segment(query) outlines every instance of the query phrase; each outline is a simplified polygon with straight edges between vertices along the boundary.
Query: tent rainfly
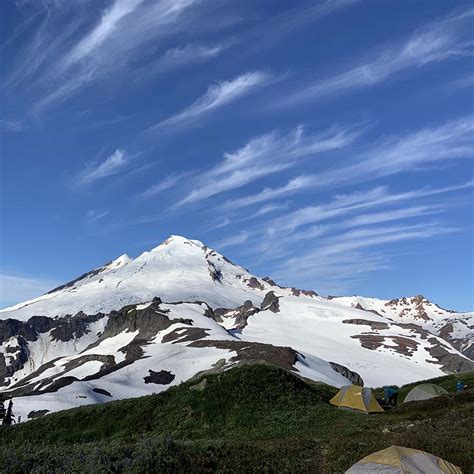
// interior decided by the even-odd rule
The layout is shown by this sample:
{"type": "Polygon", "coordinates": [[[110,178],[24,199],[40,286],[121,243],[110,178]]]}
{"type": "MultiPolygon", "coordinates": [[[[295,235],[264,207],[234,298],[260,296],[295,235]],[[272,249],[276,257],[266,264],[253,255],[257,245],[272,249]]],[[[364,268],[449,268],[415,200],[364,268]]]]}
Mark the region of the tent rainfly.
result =
{"type": "Polygon", "coordinates": [[[404,402],[416,401],[421,400],[425,400],[444,395],[449,393],[445,389],[437,385],[428,383],[418,385],[411,390],[405,398],[404,402]]]}
{"type": "Polygon", "coordinates": [[[340,391],[329,401],[333,405],[342,408],[347,408],[364,412],[365,413],[380,412],[384,412],[383,408],[379,404],[370,388],[354,385],[341,387],[340,391]]]}
{"type": "Polygon", "coordinates": [[[397,446],[392,446],[369,455],[358,462],[348,469],[345,474],[359,474],[374,473],[395,474],[424,474],[428,473],[433,474],[462,474],[462,471],[456,466],[438,457],[426,452],[420,450],[397,446]]]}

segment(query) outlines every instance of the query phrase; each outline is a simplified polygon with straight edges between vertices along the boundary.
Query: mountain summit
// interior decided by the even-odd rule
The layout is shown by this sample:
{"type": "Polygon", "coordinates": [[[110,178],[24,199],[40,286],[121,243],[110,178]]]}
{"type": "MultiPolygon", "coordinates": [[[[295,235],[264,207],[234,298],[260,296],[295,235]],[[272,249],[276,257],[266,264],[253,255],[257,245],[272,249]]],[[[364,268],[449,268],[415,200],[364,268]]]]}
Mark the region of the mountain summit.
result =
{"type": "Polygon", "coordinates": [[[262,360],[291,371],[303,377],[337,386],[352,383],[374,385],[407,383],[456,371],[473,370],[472,353],[472,313],[461,314],[444,310],[420,297],[388,301],[358,297],[321,297],[314,292],[279,286],[269,278],[259,278],[199,241],[172,235],[160,245],[134,259],[125,255],[54,289],[45,295],[0,311],[0,396],[13,399],[16,412],[23,420],[76,406],[155,393],[207,371],[218,372],[239,364],[262,360]]]}
{"type": "Polygon", "coordinates": [[[33,315],[62,316],[74,314],[80,311],[87,313],[108,312],[119,309],[125,305],[150,301],[157,295],[164,301],[204,301],[213,307],[230,306],[237,306],[247,299],[259,304],[271,287],[268,283],[252,276],[247,270],[234,264],[217,252],[209,248],[199,241],[172,235],[158,246],[131,260],[126,254],[103,266],[93,270],[68,283],[59,287],[40,297],[0,311],[0,317],[13,317],[24,321],[33,315]]]}

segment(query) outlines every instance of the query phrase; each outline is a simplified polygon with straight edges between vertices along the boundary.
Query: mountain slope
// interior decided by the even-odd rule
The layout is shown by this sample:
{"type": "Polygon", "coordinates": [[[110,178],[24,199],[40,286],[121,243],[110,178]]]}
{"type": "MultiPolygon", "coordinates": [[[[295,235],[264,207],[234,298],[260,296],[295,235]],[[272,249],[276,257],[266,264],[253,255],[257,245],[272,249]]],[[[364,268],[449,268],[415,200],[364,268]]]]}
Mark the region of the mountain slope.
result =
{"type": "Polygon", "coordinates": [[[445,340],[471,359],[474,359],[474,312],[460,313],[444,309],[422,296],[422,294],[414,297],[386,300],[356,296],[350,297],[337,297],[332,300],[343,305],[373,312],[392,321],[407,325],[416,325],[445,340]]]}
{"type": "MultiPolygon", "coordinates": [[[[124,256],[51,291],[41,297],[0,311],[0,396],[14,398],[16,413],[22,420],[77,406],[157,393],[191,378],[202,371],[223,371],[238,364],[262,361],[290,370],[305,378],[337,386],[353,383],[375,386],[391,383],[402,384],[455,371],[474,370],[474,363],[455,348],[435,325],[402,322],[391,313],[390,317],[348,299],[323,298],[313,292],[277,286],[272,280],[258,278],[198,241],[172,236],[156,248],[134,259],[124,256]]],[[[464,325],[462,316],[448,313],[438,315],[437,324],[457,317],[464,325]]],[[[472,331],[463,332],[463,342],[472,337],[472,331]]]]}

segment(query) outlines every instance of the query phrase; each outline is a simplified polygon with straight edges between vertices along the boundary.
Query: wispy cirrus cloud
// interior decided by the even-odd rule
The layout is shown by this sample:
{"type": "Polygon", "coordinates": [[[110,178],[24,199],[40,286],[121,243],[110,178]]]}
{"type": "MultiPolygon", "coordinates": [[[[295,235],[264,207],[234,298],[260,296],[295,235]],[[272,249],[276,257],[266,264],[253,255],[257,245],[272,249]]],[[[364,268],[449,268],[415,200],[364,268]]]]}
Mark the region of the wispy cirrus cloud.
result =
{"type": "Polygon", "coordinates": [[[171,188],[175,187],[179,183],[185,178],[194,173],[192,172],[182,172],[180,173],[175,173],[168,176],[138,195],[141,198],[147,199],[155,196],[171,188]]]}
{"type": "Polygon", "coordinates": [[[428,187],[402,192],[390,192],[386,186],[380,186],[367,190],[333,196],[329,201],[292,210],[262,222],[247,231],[246,240],[241,242],[232,234],[224,240],[227,246],[241,247],[240,252],[258,260],[254,265],[265,264],[266,271],[284,283],[312,285],[320,291],[334,292],[336,288],[345,288],[365,279],[374,271],[390,268],[397,253],[395,244],[433,238],[446,234],[464,230],[442,222],[426,220],[428,216],[441,215],[454,206],[463,205],[463,201],[436,198],[442,195],[470,189],[474,186],[474,180],[459,184],[435,188],[428,187]]]}
{"type": "Polygon", "coordinates": [[[87,221],[89,224],[97,221],[103,218],[108,215],[110,211],[109,210],[101,211],[93,209],[88,211],[87,210],[86,218],[87,216],[87,221]]]}
{"type": "Polygon", "coordinates": [[[373,53],[372,57],[361,59],[361,63],[333,76],[318,80],[300,88],[296,91],[287,95],[284,99],[277,100],[274,105],[278,107],[294,106],[306,101],[320,99],[332,94],[373,86],[382,82],[401,72],[420,68],[428,64],[474,54],[474,42],[472,38],[472,18],[474,14],[474,9],[469,9],[439,21],[433,22],[420,29],[408,38],[396,45],[391,45],[373,53]]]}
{"type": "Polygon", "coordinates": [[[0,131],[9,132],[19,132],[23,131],[27,129],[27,127],[24,121],[22,120],[16,120],[0,119],[0,131]]]}
{"type": "Polygon", "coordinates": [[[173,48],[168,50],[161,56],[151,64],[147,64],[146,69],[147,76],[152,76],[158,74],[162,74],[190,65],[208,61],[218,56],[226,49],[226,45],[220,44],[215,45],[189,44],[185,46],[173,48]]]}
{"type": "Polygon", "coordinates": [[[216,248],[220,249],[237,245],[238,244],[242,244],[246,242],[248,238],[248,232],[246,231],[240,231],[240,232],[227,238],[220,241],[215,244],[216,248]]]}
{"type": "Polygon", "coordinates": [[[233,153],[225,153],[222,161],[210,169],[197,176],[192,184],[193,188],[182,200],[177,203],[176,207],[198,202],[208,198],[243,186],[259,179],[293,167],[298,160],[333,150],[340,149],[351,143],[362,133],[363,129],[359,127],[334,127],[319,133],[306,133],[304,127],[300,126],[286,134],[275,132],[254,138],[243,147],[233,153]]]}
{"type": "Polygon", "coordinates": [[[231,80],[218,82],[209,86],[205,94],[199,98],[192,104],[180,112],[168,118],[149,128],[149,132],[171,127],[174,129],[188,125],[203,116],[232,102],[247,95],[268,83],[271,77],[268,73],[257,71],[243,74],[231,80]]]}
{"type": "Polygon", "coordinates": [[[393,249],[387,250],[386,245],[434,238],[434,237],[459,231],[459,228],[443,225],[435,222],[410,225],[382,226],[347,232],[318,239],[318,245],[310,249],[277,264],[274,268],[273,274],[277,279],[304,282],[322,292],[333,291],[335,287],[343,288],[347,285],[353,285],[355,281],[359,281],[367,278],[369,274],[379,270],[390,268],[393,264],[392,259],[395,253],[393,249]]]}
{"type": "Polygon", "coordinates": [[[104,160],[104,161],[86,165],[85,169],[80,173],[77,179],[78,184],[83,185],[88,185],[104,178],[118,174],[122,171],[129,165],[130,157],[123,149],[116,149],[114,153],[104,160]]]}
{"type": "MultiPolygon", "coordinates": [[[[434,188],[423,188],[416,190],[397,193],[389,193],[386,186],[379,186],[367,191],[361,191],[343,195],[336,195],[330,202],[323,204],[303,207],[282,215],[265,225],[271,234],[275,235],[282,232],[286,235],[303,226],[352,214],[362,210],[398,205],[404,202],[417,200],[438,195],[457,191],[472,188],[474,184],[473,180],[456,185],[434,188]]],[[[374,223],[383,222],[383,216],[379,214],[373,214],[356,217],[362,221],[365,220],[367,226],[372,218],[374,223]]],[[[413,212],[415,212],[413,208],[409,212],[405,207],[396,211],[399,218],[414,217],[413,212]]],[[[427,206],[414,208],[421,215],[429,210],[427,206]]],[[[439,205],[430,210],[442,209],[444,206],[439,205]]],[[[389,213],[386,220],[394,220],[389,218],[389,213]]],[[[356,220],[353,224],[357,224],[356,220]]]]}
{"type": "Polygon", "coordinates": [[[453,160],[470,158],[474,157],[474,116],[469,116],[461,119],[454,120],[437,127],[428,128],[398,136],[388,137],[368,147],[353,158],[354,164],[336,167],[317,175],[313,174],[301,175],[291,179],[284,185],[276,188],[266,188],[258,193],[227,201],[221,208],[226,209],[234,209],[277,199],[310,189],[334,188],[348,184],[356,184],[399,173],[421,170],[436,163],[449,162],[453,160]]]}
{"type": "Polygon", "coordinates": [[[50,2],[46,5],[34,5],[44,12],[43,19],[36,31],[33,40],[19,57],[7,83],[11,86],[29,81],[29,85],[36,90],[39,97],[32,105],[32,113],[37,114],[75,95],[85,87],[107,78],[111,78],[119,71],[127,71],[135,60],[144,53],[144,45],[153,43],[155,47],[164,38],[188,28],[191,20],[193,7],[199,4],[198,0],[159,0],[151,2],[143,0],[112,0],[107,8],[101,10],[91,26],[90,19],[98,10],[97,6],[79,2],[50,2]]]}
{"type": "Polygon", "coordinates": [[[351,287],[367,278],[372,273],[379,270],[391,268],[396,257],[403,248],[395,244],[432,239],[439,236],[465,230],[439,221],[426,220],[429,216],[440,215],[454,206],[463,205],[463,201],[437,198],[445,194],[471,189],[474,184],[473,180],[460,184],[434,188],[423,188],[401,192],[390,192],[386,186],[380,186],[367,190],[333,196],[332,200],[319,204],[298,208],[264,221],[246,231],[246,239],[242,242],[232,234],[224,240],[226,247],[241,247],[240,252],[258,260],[254,265],[264,264],[267,272],[283,283],[299,284],[313,287],[324,293],[351,287]]]}
{"type": "Polygon", "coordinates": [[[243,217],[230,218],[230,217],[221,218],[217,224],[210,226],[208,230],[212,231],[231,225],[247,221],[260,218],[279,211],[288,209],[289,203],[281,203],[277,204],[271,204],[264,206],[252,213],[243,217]]]}

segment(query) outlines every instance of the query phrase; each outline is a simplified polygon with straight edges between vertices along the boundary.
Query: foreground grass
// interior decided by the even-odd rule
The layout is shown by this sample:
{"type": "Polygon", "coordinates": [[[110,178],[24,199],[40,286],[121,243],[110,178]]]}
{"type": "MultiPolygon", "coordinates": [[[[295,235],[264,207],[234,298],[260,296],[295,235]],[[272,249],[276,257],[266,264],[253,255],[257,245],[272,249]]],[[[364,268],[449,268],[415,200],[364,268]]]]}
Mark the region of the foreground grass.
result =
{"type": "MultiPolygon", "coordinates": [[[[182,384],[158,395],[69,410],[9,428],[0,428],[0,469],[4,472],[166,472],[260,471],[265,472],[342,472],[363,456],[394,444],[422,449],[442,457],[470,472],[474,470],[472,429],[474,418],[474,394],[470,392],[402,405],[384,414],[369,416],[333,408],[328,402],[337,390],[322,384],[309,384],[287,372],[270,366],[254,365],[237,368],[218,375],[205,376],[206,385],[203,391],[195,390],[196,382],[182,384]]],[[[454,378],[447,376],[436,382],[454,391],[454,378]]],[[[462,378],[472,386],[473,374],[462,378]]]]}

